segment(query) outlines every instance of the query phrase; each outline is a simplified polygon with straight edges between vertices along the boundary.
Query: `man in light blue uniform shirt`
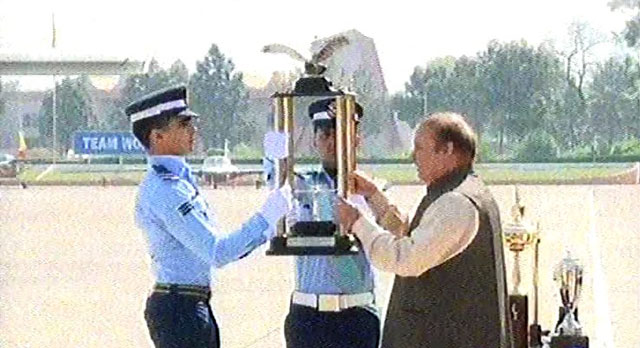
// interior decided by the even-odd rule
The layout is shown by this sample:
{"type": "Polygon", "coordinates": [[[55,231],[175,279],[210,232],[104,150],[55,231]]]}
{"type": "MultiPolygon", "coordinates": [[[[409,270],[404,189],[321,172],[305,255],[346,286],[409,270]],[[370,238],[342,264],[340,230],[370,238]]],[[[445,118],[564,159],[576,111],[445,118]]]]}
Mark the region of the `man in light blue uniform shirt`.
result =
{"type": "Polygon", "coordinates": [[[134,134],[148,151],[149,172],[139,187],[135,215],[137,225],[145,232],[156,282],[146,304],[145,317],[151,337],[156,347],[219,347],[220,341],[218,327],[209,304],[212,268],[220,267],[243,257],[275,235],[275,224],[290,208],[290,191],[286,188],[272,191],[259,212],[255,214],[237,230],[228,234],[222,232],[213,213],[199,190],[191,169],[183,156],[193,151],[196,129],[193,120],[198,116],[188,109],[186,86],[180,86],[153,93],[128,106],[126,112],[131,119],[134,134]]]}
{"type": "MultiPolygon", "coordinates": [[[[354,255],[332,256],[295,256],[296,275],[295,290],[292,296],[290,311],[285,320],[285,337],[288,348],[309,348],[354,347],[373,348],[378,347],[380,338],[380,319],[375,303],[374,292],[375,280],[371,264],[362,250],[354,255]]],[[[295,209],[294,218],[300,221],[322,220],[334,221],[334,204],[336,197],[336,190],[335,113],[334,99],[323,99],[309,105],[309,115],[312,119],[314,131],[314,145],[322,161],[323,170],[296,174],[296,199],[298,203],[295,209]],[[320,189],[313,193],[315,187],[320,189]]],[[[356,117],[362,117],[362,108],[356,104],[356,117]]]]}

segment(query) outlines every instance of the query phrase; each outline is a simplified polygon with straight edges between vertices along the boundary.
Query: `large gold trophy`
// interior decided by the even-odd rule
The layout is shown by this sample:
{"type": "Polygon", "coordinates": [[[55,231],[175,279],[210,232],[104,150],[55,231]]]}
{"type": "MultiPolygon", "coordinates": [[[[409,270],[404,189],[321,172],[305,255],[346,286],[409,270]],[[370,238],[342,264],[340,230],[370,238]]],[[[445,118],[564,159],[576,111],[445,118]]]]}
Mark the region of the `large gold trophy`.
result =
{"type": "Polygon", "coordinates": [[[510,250],[514,255],[514,261],[512,273],[513,281],[513,288],[508,297],[510,324],[512,340],[514,348],[522,348],[540,346],[540,327],[538,323],[538,262],[539,230],[538,226],[526,221],[524,216],[525,208],[521,203],[518,188],[516,185],[515,190],[515,202],[512,208],[512,222],[508,223],[503,226],[503,236],[510,250]],[[534,314],[533,323],[530,328],[528,325],[529,316],[528,305],[528,296],[520,291],[521,275],[520,255],[527,247],[532,245],[535,247],[535,253],[533,281],[534,291],[534,314]]]}
{"type": "Polygon", "coordinates": [[[322,220],[328,214],[320,214],[320,209],[333,209],[336,197],[348,198],[352,192],[353,185],[350,184],[349,175],[356,168],[355,137],[355,96],[333,88],[328,80],[318,75],[301,77],[296,83],[293,91],[277,93],[272,96],[274,108],[274,131],[288,133],[287,157],[277,160],[275,167],[275,181],[277,186],[291,185],[293,198],[303,193],[311,196],[312,221],[294,221],[284,218],[279,222],[276,236],[271,241],[267,255],[336,255],[357,253],[354,236],[348,234],[333,220],[322,220]],[[295,157],[294,130],[296,126],[294,120],[294,100],[307,97],[319,98],[331,97],[336,99],[336,147],[337,169],[336,186],[338,191],[314,186],[309,192],[303,192],[296,186],[295,157]]]}

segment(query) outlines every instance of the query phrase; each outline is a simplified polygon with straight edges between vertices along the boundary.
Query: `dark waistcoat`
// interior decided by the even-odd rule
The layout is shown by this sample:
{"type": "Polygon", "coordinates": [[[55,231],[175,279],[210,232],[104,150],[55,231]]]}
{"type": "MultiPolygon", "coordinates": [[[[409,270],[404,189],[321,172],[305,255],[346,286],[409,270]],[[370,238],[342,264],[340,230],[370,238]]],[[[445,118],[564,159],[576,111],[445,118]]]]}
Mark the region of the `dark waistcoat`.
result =
{"type": "Polygon", "coordinates": [[[415,347],[440,348],[510,348],[507,318],[507,295],[501,233],[501,226],[498,208],[490,192],[478,177],[465,171],[452,174],[429,187],[427,195],[422,200],[410,225],[410,234],[418,226],[425,211],[436,199],[449,191],[459,192],[471,201],[479,212],[479,230],[469,246],[458,255],[416,277],[404,277],[396,276],[389,303],[383,334],[382,347],[410,348],[415,347]]]}

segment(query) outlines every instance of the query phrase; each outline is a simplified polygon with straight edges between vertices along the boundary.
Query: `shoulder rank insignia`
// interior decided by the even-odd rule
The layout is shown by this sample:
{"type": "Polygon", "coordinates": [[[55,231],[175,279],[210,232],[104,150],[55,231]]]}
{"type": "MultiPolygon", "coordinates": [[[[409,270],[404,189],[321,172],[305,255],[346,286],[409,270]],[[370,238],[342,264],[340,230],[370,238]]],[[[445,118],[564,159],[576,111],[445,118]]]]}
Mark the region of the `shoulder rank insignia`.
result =
{"type": "Polygon", "coordinates": [[[179,180],[180,178],[176,175],[167,169],[165,166],[161,165],[152,165],[152,169],[155,171],[156,175],[164,180],[179,180]]]}
{"type": "Polygon", "coordinates": [[[190,211],[194,209],[194,205],[191,202],[187,201],[179,206],[177,209],[179,213],[183,216],[187,215],[190,211]]]}

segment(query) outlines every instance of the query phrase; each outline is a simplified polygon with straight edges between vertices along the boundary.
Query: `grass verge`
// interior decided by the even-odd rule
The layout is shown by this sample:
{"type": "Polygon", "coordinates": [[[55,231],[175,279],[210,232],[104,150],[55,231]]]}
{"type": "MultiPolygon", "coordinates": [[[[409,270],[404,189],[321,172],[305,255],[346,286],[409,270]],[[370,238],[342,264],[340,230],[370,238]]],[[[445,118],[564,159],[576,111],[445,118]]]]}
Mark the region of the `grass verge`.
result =
{"type": "MultiPolygon", "coordinates": [[[[487,184],[552,184],[591,183],[618,175],[624,171],[619,168],[568,168],[564,169],[539,171],[528,171],[501,169],[481,169],[477,172],[487,184]]],[[[26,169],[19,176],[20,180],[31,185],[135,185],[142,181],[145,172],[91,172],[71,173],[51,171],[43,176],[38,180],[41,171],[26,169]]],[[[420,184],[414,167],[404,168],[390,168],[378,169],[372,173],[376,178],[380,178],[397,185],[408,184],[420,184]]]]}

